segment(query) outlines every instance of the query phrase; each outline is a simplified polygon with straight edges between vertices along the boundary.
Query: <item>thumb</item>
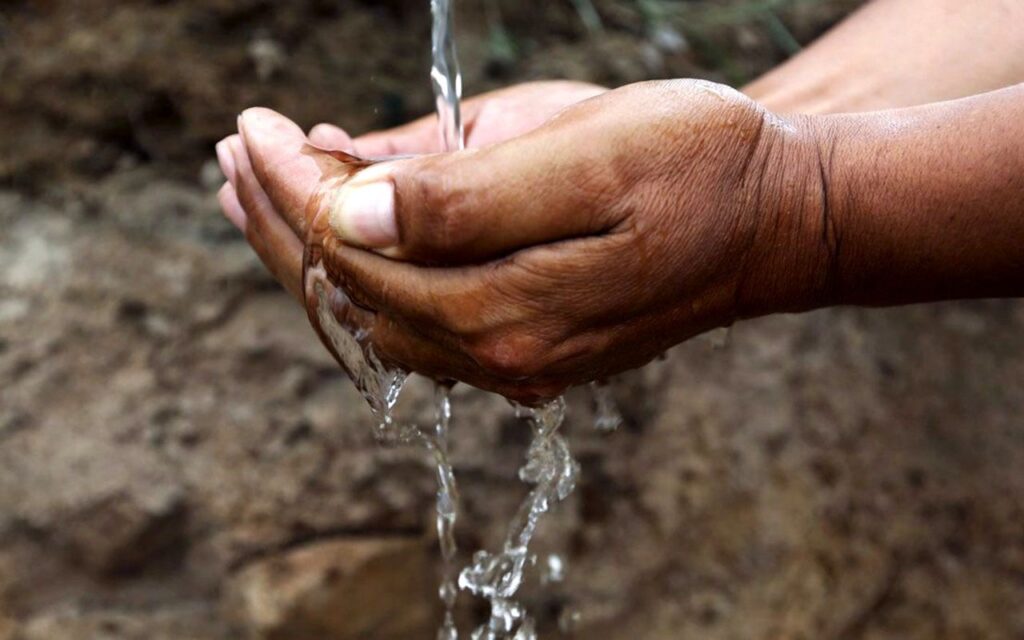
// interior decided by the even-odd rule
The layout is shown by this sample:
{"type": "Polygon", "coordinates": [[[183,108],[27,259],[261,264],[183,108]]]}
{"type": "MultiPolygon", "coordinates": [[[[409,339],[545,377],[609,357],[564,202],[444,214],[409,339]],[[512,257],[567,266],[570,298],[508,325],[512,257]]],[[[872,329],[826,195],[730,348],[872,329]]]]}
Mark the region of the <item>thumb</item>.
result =
{"type": "Polygon", "coordinates": [[[614,206],[620,185],[602,139],[589,127],[571,123],[545,127],[532,133],[492,147],[394,161],[370,167],[337,190],[330,209],[331,228],[344,242],[377,250],[391,257],[431,263],[462,263],[502,256],[525,247],[606,232],[625,216],[614,206]]]}

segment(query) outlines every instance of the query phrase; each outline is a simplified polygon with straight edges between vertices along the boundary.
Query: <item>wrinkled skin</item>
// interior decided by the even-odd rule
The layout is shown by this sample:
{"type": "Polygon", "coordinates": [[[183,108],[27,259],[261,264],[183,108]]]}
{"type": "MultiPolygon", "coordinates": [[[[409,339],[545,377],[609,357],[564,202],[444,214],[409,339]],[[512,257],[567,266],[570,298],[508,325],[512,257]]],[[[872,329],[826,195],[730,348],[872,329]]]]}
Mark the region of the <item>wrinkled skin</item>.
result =
{"type": "MultiPolygon", "coordinates": [[[[546,110],[527,109],[518,121],[483,101],[467,104],[471,150],[384,162],[349,177],[350,167],[310,144],[377,155],[431,151],[431,121],[353,141],[339,128],[320,126],[307,138],[298,127],[280,115],[259,108],[240,117],[240,136],[224,140],[218,151],[230,181],[220,195],[224,208],[277,278],[300,300],[303,240],[323,243],[328,272],[366,312],[360,312],[379,354],[411,370],[440,378],[454,378],[528,403],[554,396],[569,386],[640,366],[675,344],[701,332],[761,313],[806,308],[821,288],[828,247],[823,247],[822,186],[815,133],[800,120],[782,121],[733,90],[701,81],[642,83],[605,93],[588,85],[570,85],[565,102],[591,98],[562,111],[555,92],[547,92],[546,110]],[[355,187],[387,183],[394,192],[395,238],[346,232],[343,226],[325,226],[355,187]],[[485,126],[488,112],[501,114],[494,129],[485,126]],[[307,230],[319,218],[315,237],[307,240],[307,230]]],[[[536,97],[510,91],[502,100],[509,104],[535,103],[536,97]]]]}

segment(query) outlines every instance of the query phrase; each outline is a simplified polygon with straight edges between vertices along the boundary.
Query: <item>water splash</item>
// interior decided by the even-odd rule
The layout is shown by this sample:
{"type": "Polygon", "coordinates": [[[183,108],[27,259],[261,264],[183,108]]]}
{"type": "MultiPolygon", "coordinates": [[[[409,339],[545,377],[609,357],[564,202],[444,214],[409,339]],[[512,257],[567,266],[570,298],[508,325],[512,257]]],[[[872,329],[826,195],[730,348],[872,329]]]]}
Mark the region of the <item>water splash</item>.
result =
{"type": "MultiPolygon", "coordinates": [[[[571,456],[567,443],[558,431],[565,418],[565,401],[560,398],[537,409],[516,406],[517,416],[528,418],[534,435],[525,462],[519,473],[521,480],[534,486],[512,520],[501,552],[478,551],[473,557],[472,563],[459,574],[458,586],[489,601],[491,606],[490,619],[473,633],[473,640],[502,640],[515,631],[514,640],[536,640],[535,624],[514,597],[522,583],[529,547],[541,517],[554,503],[565,499],[575,487],[579,466],[571,456]]],[[[441,151],[457,151],[465,147],[461,108],[462,80],[458,62],[451,0],[431,0],[433,18],[432,43],[433,63],[431,74],[438,117],[441,151]]],[[[439,640],[454,640],[458,634],[451,619],[456,594],[449,583],[450,563],[456,551],[451,532],[456,516],[453,503],[450,513],[441,505],[447,486],[454,493],[454,477],[442,470],[443,455],[439,460],[438,529],[446,565],[446,578],[441,591],[446,607],[445,623],[438,635],[439,640]]],[[[447,451],[446,431],[439,431],[435,440],[435,451],[447,451]]]]}
{"type": "Polygon", "coordinates": [[[517,415],[528,418],[534,434],[524,464],[518,473],[521,480],[534,486],[512,520],[501,551],[496,553],[480,551],[475,554],[472,563],[459,575],[459,587],[490,601],[491,611],[490,619],[473,633],[472,640],[502,640],[514,632],[514,640],[533,640],[536,636],[534,621],[513,598],[522,584],[529,546],[542,516],[550,510],[554,503],[564,500],[574,490],[580,467],[572,457],[566,440],[558,431],[564,421],[566,406],[562,397],[535,409],[516,406],[517,415]]]}
{"type": "Polygon", "coordinates": [[[589,385],[594,403],[595,419],[595,427],[598,431],[607,433],[617,430],[622,424],[624,420],[609,386],[606,382],[594,381],[589,385]]]}
{"type": "Polygon", "coordinates": [[[542,584],[560,583],[565,580],[566,567],[566,563],[563,557],[557,554],[549,554],[544,559],[544,564],[542,569],[541,580],[542,584]]]}
{"type": "Polygon", "coordinates": [[[393,420],[393,411],[407,377],[405,372],[384,366],[375,354],[366,332],[343,326],[334,312],[335,308],[351,307],[350,301],[341,289],[334,287],[329,281],[322,260],[318,259],[306,268],[304,276],[304,286],[312,291],[305,292],[308,298],[311,292],[316,305],[315,310],[317,324],[359,392],[365,398],[378,422],[375,434],[378,440],[385,444],[395,444],[409,439],[411,435],[393,420]]]}

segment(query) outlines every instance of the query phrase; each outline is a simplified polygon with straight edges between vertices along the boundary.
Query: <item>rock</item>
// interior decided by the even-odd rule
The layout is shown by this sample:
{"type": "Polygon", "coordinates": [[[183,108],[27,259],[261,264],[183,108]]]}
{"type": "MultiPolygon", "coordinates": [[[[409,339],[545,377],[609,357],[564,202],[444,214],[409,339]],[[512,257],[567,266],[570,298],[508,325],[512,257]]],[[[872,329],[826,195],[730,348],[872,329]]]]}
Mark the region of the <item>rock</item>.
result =
{"type": "Polygon", "coordinates": [[[339,540],[307,546],[252,563],[236,575],[227,591],[226,606],[229,616],[239,622],[253,638],[261,640],[342,640],[368,638],[383,640],[431,637],[439,618],[436,614],[435,577],[426,541],[412,538],[366,538],[339,540]]]}
{"type": "Polygon", "coordinates": [[[179,493],[164,494],[160,503],[143,504],[132,493],[117,493],[85,506],[68,516],[58,536],[68,546],[74,557],[95,574],[104,575],[133,571],[140,568],[162,551],[173,546],[181,540],[185,518],[185,508],[179,493]]]}
{"type": "Polygon", "coordinates": [[[0,505],[12,520],[42,534],[40,539],[62,552],[92,575],[102,577],[133,571],[160,559],[163,551],[180,543],[185,533],[186,514],[185,493],[179,482],[155,455],[149,454],[126,458],[123,448],[114,443],[90,440],[81,432],[60,424],[19,431],[8,437],[0,453],[0,505]]]}

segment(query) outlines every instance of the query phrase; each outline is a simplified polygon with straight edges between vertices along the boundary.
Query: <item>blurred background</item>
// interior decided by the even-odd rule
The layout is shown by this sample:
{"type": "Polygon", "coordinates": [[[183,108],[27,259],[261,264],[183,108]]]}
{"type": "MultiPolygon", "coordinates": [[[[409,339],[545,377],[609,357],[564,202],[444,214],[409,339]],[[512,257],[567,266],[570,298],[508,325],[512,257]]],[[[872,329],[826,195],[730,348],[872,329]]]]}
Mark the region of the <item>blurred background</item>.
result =
{"type": "MultiPolygon", "coordinates": [[[[307,328],[304,313],[275,284],[218,211],[214,195],[221,181],[212,145],[234,129],[236,113],[253,104],[277,108],[306,126],[331,120],[357,134],[429,112],[428,0],[3,0],[0,8],[0,640],[428,639],[439,621],[432,467],[420,451],[377,449],[368,410],[307,328]]],[[[1024,638],[1024,304],[974,301],[879,311],[844,309],[744,323],[721,350],[697,340],[613,384],[627,422],[616,434],[596,434],[588,394],[573,392],[567,434],[584,467],[579,490],[544,524],[536,550],[566,559],[565,579],[537,571],[523,593],[546,638],[627,639],[909,639],[1024,638]]],[[[860,4],[854,0],[588,1],[459,0],[458,34],[467,94],[535,78],[573,78],[614,85],[656,77],[704,77],[740,86],[797,51],[860,4]]],[[[500,399],[463,388],[456,392],[453,455],[464,498],[458,538],[463,549],[495,546],[525,489],[514,479],[529,433],[500,399]]],[[[406,398],[407,415],[430,416],[429,390],[417,383],[406,398]]],[[[463,596],[459,613],[464,623],[481,615],[480,605],[463,596]]]]}

